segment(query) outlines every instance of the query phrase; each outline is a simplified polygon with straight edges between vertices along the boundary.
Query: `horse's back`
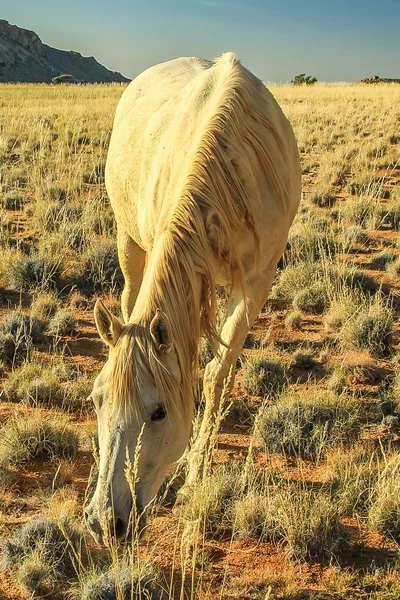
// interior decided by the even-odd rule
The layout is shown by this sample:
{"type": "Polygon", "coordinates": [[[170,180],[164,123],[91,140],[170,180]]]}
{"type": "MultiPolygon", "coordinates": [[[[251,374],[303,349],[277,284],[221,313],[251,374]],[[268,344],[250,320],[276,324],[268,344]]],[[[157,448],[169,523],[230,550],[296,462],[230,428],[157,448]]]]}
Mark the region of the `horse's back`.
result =
{"type": "MultiPolygon", "coordinates": [[[[194,159],[205,137],[210,135],[210,127],[220,112],[224,98],[226,82],[231,76],[237,85],[249,88],[242,98],[251,98],[252,110],[265,115],[272,125],[269,134],[269,153],[280,157],[277,177],[281,179],[284,186],[293,188],[288,194],[294,200],[287,200],[277,209],[280,214],[289,213],[284,229],[288,227],[298,204],[299,188],[299,168],[297,147],[290,125],[273,97],[261,82],[241,65],[230,53],[213,63],[197,58],[181,58],[154,66],[139,75],[126,89],[117,108],[107,163],[106,176],[107,188],[119,228],[123,229],[147,251],[151,249],[160,222],[166,222],[169,208],[173,206],[186,184],[194,159]]],[[[256,149],[252,148],[250,140],[240,139],[240,148],[231,149],[236,153],[233,164],[244,163],[239,177],[246,179],[246,171],[253,170],[252,179],[258,181],[257,185],[269,188],[270,182],[261,172],[256,149]]],[[[272,216],[275,209],[272,202],[261,219],[272,222],[281,220],[272,216]]],[[[230,110],[235,110],[229,105],[226,109],[228,123],[230,110]]],[[[271,194],[266,188],[266,196],[271,194]]]]}

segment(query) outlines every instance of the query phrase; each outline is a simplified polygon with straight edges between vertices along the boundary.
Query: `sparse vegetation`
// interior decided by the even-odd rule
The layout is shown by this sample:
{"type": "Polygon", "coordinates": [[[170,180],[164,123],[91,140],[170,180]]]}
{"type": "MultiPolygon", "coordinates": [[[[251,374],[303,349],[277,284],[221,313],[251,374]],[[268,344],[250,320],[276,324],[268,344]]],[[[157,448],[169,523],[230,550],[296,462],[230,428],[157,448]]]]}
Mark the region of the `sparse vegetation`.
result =
{"type": "Polygon", "coordinates": [[[285,454],[318,461],[325,456],[327,451],[334,446],[345,446],[357,439],[360,427],[359,418],[359,408],[355,403],[324,394],[315,394],[304,396],[292,393],[288,393],[280,398],[276,404],[264,407],[257,423],[257,434],[264,445],[267,452],[285,454]]]}
{"type": "MultiPolygon", "coordinates": [[[[229,410],[205,482],[193,491],[179,519],[168,510],[150,510],[146,535],[120,549],[98,550],[79,531],[79,547],[73,556],[74,568],[66,578],[53,570],[57,564],[44,551],[41,536],[25,557],[0,576],[0,594],[35,597],[121,600],[142,585],[142,596],[199,598],[213,596],[295,598],[302,596],[395,600],[400,596],[398,568],[391,558],[399,541],[397,443],[399,432],[399,258],[398,113],[400,86],[317,85],[273,86],[273,92],[293,125],[301,153],[303,200],[266,309],[259,317],[243,351],[229,410]],[[360,544],[368,539],[368,560],[380,568],[334,567],[350,562],[340,554],[349,548],[349,531],[355,532],[350,561],[359,566],[360,544]],[[161,572],[137,571],[148,555],[161,572]],[[257,445],[252,430],[254,420],[266,439],[257,445]],[[296,561],[311,559],[314,563],[308,570],[296,561]],[[235,542],[238,537],[256,539],[258,543],[235,542]],[[187,534],[193,521],[197,532],[187,534]]],[[[96,438],[94,407],[87,398],[105,355],[93,325],[92,309],[98,295],[107,295],[107,303],[117,309],[122,281],[115,245],[116,226],[104,184],[104,169],[114,110],[124,86],[7,85],[3,87],[0,111],[0,372],[2,376],[0,454],[0,538],[5,542],[22,537],[19,522],[45,518],[63,522],[59,515],[71,510],[71,524],[81,519],[81,506],[91,462],[87,452],[96,438]],[[82,448],[77,456],[78,433],[82,448]],[[58,314],[54,327],[48,323],[58,314]],[[76,332],[73,318],[80,320],[76,332]]],[[[203,363],[213,357],[210,348],[202,346],[203,363]]],[[[223,298],[218,318],[220,324],[226,302],[223,298]]]]}

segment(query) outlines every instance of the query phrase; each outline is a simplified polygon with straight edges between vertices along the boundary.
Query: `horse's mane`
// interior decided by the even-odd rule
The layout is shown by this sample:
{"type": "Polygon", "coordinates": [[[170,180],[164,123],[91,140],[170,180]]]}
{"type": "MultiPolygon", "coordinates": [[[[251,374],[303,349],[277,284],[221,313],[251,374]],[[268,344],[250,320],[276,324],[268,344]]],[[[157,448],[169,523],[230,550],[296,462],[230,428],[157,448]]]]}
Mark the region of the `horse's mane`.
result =
{"type": "Polygon", "coordinates": [[[198,345],[201,335],[205,336],[214,348],[220,341],[216,327],[217,297],[215,264],[223,264],[231,286],[246,288],[245,274],[238,250],[238,233],[245,228],[253,233],[256,249],[261,233],[257,225],[257,210],[261,205],[260,190],[252,170],[247,152],[243,152],[243,142],[252,148],[267,179],[284,203],[289,201],[289,183],[280,175],[286,171],[280,165],[287,154],[284,143],[267,114],[261,110],[259,86],[264,85],[244,69],[231,53],[226,53],[209,70],[218,69],[218,106],[207,122],[187,176],[184,187],[178,197],[168,224],[162,223],[156,237],[158,252],[153,263],[151,256],[146,270],[151,269],[151,279],[141,291],[131,318],[133,322],[127,326],[115,354],[114,397],[129,399],[130,406],[140,402],[139,380],[145,375],[152,377],[166,407],[178,402],[183,409],[193,407],[193,388],[198,362],[198,345]],[[158,307],[169,319],[182,376],[179,394],[173,379],[159,359],[150,335],[149,325],[158,307]]]}

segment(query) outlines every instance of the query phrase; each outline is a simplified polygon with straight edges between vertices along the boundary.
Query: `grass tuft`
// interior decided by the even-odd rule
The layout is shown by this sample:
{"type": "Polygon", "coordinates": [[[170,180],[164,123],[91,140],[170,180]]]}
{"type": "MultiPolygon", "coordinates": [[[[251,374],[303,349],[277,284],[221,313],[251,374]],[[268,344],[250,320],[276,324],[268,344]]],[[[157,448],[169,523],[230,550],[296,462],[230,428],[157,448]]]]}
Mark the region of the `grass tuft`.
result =
{"type": "Polygon", "coordinates": [[[263,407],[257,426],[257,435],[264,445],[267,452],[285,454],[318,461],[325,456],[329,449],[336,446],[345,446],[357,439],[360,429],[359,418],[359,408],[354,402],[346,401],[326,394],[322,395],[312,394],[305,396],[294,393],[288,393],[279,399],[276,404],[263,407]]]}
{"type": "Polygon", "coordinates": [[[269,355],[261,351],[247,357],[242,368],[242,383],[244,388],[249,394],[274,398],[280,394],[286,387],[288,383],[286,369],[280,358],[269,355]]]}

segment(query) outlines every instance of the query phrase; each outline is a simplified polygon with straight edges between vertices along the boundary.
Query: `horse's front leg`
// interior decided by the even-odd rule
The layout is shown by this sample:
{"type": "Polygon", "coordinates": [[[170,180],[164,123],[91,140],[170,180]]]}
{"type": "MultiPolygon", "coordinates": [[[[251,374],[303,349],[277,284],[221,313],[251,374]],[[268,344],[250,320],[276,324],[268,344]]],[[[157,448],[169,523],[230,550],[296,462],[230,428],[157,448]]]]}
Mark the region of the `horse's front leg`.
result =
{"type": "Polygon", "coordinates": [[[226,319],[221,334],[221,338],[227,345],[220,345],[217,353],[213,360],[206,365],[204,377],[204,393],[206,405],[203,419],[198,436],[188,454],[188,472],[185,485],[182,491],[183,495],[198,482],[207,454],[210,450],[209,445],[210,434],[215,426],[215,420],[222,401],[228,398],[233,386],[237,359],[241,351],[248,332],[263,306],[268,296],[275,273],[275,265],[251,280],[246,287],[246,296],[241,289],[235,290],[230,299],[228,306],[226,319]]]}

